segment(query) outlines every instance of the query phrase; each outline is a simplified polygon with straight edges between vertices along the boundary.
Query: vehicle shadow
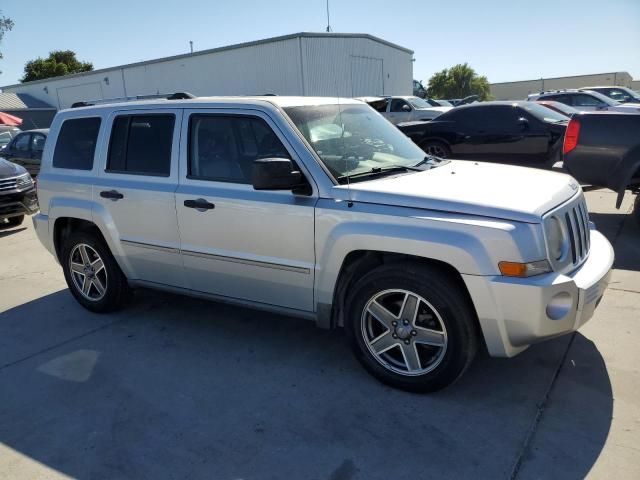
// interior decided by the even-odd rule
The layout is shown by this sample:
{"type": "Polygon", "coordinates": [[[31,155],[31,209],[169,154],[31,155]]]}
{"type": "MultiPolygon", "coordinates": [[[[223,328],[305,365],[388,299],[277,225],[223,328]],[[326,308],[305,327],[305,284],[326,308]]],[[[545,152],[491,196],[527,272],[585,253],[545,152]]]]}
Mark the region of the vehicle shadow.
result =
{"type": "Polygon", "coordinates": [[[6,237],[20,232],[26,230],[26,227],[22,227],[14,228],[16,227],[11,227],[7,224],[3,225],[4,224],[0,224],[0,238],[6,237]]]}
{"type": "MultiPolygon", "coordinates": [[[[354,479],[422,477],[426,471],[431,478],[508,478],[517,459],[527,454],[523,446],[571,339],[565,337],[541,344],[512,359],[491,359],[483,353],[456,385],[432,395],[409,394],[379,384],[356,363],[340,331],[318,330],[311,322],[178,296],[140,290],[127,310],[107,315],[93,315],[77,305],[65,289],[0,313],[0,444],[10,449],[5,465],[9,476],[24,477],[19,465],[48,469],[77,478],[305,478],[354,479]]],[[[557,402],[564,414],[554,417],[554,428],[573,436],[565,445],[554,445],[554,461],[570,450],[563,478],[582,478],[589,472],[605,443],[612,418],[612,391],[604,361],[594,344],[578,334],[573,342],[589,367],[582,375],[571,377],[581,397],[549,398],[547,410],[557,402]]]]}

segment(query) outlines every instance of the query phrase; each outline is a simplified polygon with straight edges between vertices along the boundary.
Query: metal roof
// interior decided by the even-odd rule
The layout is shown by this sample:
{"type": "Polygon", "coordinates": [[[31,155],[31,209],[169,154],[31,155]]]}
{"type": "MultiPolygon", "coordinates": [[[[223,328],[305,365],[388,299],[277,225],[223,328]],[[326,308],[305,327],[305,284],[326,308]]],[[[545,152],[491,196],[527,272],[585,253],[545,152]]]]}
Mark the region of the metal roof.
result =
{"type": "Polygon", "coordinates": [[[89,75],[109,72],[115,70],[152,64],[220,52],[242,48],[299,38],[363,38],[371,40],[408,53],[413,55],[414,51],[372,35],[361,33],[351,33],[301,32],[292,34],[236,44],[183,54],[116,66],[85,72],[56,77],[17,84],[7,85],[0,88],[11,88],[23,85],[30,85],[89,75]]]}
{"type": "Polygon", "coordinates": [[[6,111],[30,109],[54,109],[56,108],[27,94],[19,93],[0,93],[0,111],[6,111]]]}

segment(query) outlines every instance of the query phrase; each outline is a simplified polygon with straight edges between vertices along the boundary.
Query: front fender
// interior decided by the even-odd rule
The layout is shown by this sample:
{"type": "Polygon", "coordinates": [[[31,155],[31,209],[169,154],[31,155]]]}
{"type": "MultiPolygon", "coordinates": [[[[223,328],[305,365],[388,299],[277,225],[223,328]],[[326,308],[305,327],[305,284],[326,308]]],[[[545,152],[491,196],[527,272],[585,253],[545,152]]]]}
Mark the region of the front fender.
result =
{"type": "Polygon", "coordinates": [[[343,202],[330,204],[321,200],[316,216],[316,304],[331,304],[336,283],[346,257],[353,251],[372,251],[401,254],[441,261],[453,267],[461,274],[476,275],[498,275],[497,265],[499,260],[530,261],[539,255],[542,244],[530,241],[536,236],[532,232],[532,225],[435,212],[427,212],[405,208],[384,207],[356,204],[351,210],[343,202]],[[517,247],[527,241],[528,248],[517,247]]]}

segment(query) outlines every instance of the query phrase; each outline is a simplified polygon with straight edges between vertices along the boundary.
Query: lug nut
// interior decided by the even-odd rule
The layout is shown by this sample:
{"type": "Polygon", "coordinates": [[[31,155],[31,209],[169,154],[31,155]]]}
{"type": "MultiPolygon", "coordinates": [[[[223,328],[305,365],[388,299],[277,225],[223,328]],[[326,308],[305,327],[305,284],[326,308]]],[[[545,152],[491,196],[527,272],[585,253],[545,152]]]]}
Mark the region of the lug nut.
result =
{"type": "Polygon", "coordinates": [[[404,340],[404,343],[407,345],[411,344],[410,343],[410,341],[411,340],[408,339],[404,340]]]}
{"type": "Polygon", "coordinates": [[[405,319],[403,322],[404,325],[408,325],[409,323],[409,321],[405,319]]]}
{"type": "Polygon", "coordinates": [[[417,335],[417,331],[416,330],[412,330],[411,333],[412,336],[416,336],[417,335]]]}
{"type": "Polygon", "coordinates": [[[394,327],[398,325],[398,322],[396,321],[392,321],[392,324],[394,327]]]}
{"type": "Polygon", "coordinates": [[[392,338],[396,339],[397,337],[397,336],[394,332],[392,335],[392,338]]]}

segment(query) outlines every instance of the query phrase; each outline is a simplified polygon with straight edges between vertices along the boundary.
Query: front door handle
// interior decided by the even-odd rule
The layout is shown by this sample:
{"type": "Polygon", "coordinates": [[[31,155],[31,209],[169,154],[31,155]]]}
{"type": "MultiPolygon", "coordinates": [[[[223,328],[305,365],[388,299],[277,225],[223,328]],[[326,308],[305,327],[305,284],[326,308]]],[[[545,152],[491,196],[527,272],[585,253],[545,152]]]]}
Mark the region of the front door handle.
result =
{"type": "Polygon", "coordinates": [[[101,197],[113,200],[118,200],[124,198],[124,195],[119,192],[115,190],[112,190],[108,191],[101,191],[100,194],[101,197]]]}
{"type": "Polygon", "coordinates": [[[184,200],[184,206],[188,208],[192,208],[196,209],[200,211],[210,210],[215,208],[215,205],[202,198],[192,200],[184,200]]]}

